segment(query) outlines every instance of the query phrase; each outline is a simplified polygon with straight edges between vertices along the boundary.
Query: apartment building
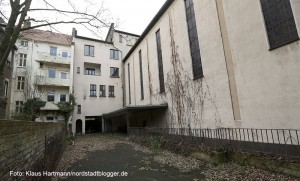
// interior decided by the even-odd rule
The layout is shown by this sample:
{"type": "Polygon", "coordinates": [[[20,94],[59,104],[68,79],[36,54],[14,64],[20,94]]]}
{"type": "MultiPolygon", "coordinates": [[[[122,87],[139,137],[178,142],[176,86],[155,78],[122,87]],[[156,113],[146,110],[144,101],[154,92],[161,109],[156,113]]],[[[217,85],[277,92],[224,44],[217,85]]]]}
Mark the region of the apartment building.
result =
{"type": "Polygon", "coordinates": [[[14,66],[13,83],[11,107],[13,114],[15,114],[22,111],[22,106],[26,100],[34,98],[39,98],[46,102],[45,106],[41,108],[41,115],[35,120],[41,122],[51,122],[64,121],[64,117],[59,114],[57,104],[59,102],[69,101],[69,96],[71,92],[73,75],[71,70],[73,69],[72,59],[71,36],[68,35],[35,29],[23,32],[17,42],[18,50],[16,54],[16,60],[14,66]]]}
{"type": "MultiPolygon", "coordinates": [[[[202,1],[190,0],[167,0],[163,6],[128,53],[123,59],[124,77],[125,107],[103,115],[105,121],[117,120],[121,123],[126,123],[127,127],[197,128],[273,128],[288,129],[299,128],[300,108],[299,82],[300,56],[299,33],[300,27],[300,5],[297,0],[270,1],[266,0],[246,0],[242,1],[222,0],[206,0],[202,1]]],[[[113,130],[119,130],[116,125],[113,130]]]]}
{"type": "MultiPolygon", "coordinates": [[[[104,41],[77,35],[77,31],[73,29],[74,65],[73,71],[74,73],[74,84],[73,89],[77,104],[73,114],[72,131],[78,133],[83,133],[81,134],[96,132],[101,132],[104,127],[104,123],[102,120],[102,114],[110,112],[119,109],[123,107],[123,91],[122,78],[123,74],[122,67],[122,55],[127,53],[128,49],[132,47],[135,42],[137,35],[132,34],[115,30],[114,30],[113,23],[108,33],[108,38],[104,41]],[[115,37],[121,37],[115,34],[122,34],[122,38],[116,40],[115,37]]],[[[111,123],[107,122],[105,127],[109,127],[111,123]]],[[[119,127],[126,127],[126,123],[119,127]]]]}

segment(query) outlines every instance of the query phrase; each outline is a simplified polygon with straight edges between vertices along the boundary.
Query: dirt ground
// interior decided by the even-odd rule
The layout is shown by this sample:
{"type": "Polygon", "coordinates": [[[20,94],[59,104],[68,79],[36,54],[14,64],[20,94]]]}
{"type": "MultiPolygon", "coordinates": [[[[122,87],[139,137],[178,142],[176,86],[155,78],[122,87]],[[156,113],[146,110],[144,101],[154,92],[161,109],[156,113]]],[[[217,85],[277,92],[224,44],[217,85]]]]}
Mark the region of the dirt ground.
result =
{"type": "Polygon", "coordinates": [[[297,180],[297,179],[276,173],[269,172],[249,167],[244,167],[231,163],[216,165],[212,165],[203,161],[190,157],[186,157],[163,150],[152,150],[148,148],[129,141],[128,137],[124,136],[117,136],[105,134],[94,134],[90,135],[82,136],[76,138],[75,146],[67,145],[57,168],[56,172],[71,172],[84,174],[91,171],[93,176],[87,176],[53,177],[52,180],[68,180],[72,181],[79,180],[147,180],[151,181],[160,180],[190,180],[194,181],[203,180],[269,180],[297,180]],[[123,175],[127,173],[127,177],[123,175]]]}

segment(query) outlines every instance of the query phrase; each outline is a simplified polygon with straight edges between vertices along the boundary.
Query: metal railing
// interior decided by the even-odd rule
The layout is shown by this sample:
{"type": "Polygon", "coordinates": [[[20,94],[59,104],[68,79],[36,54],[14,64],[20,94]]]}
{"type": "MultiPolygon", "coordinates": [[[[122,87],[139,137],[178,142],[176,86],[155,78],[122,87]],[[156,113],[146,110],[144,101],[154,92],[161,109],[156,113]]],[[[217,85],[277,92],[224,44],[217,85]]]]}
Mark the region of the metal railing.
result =
{"type": "Polygon", "coordinates": [[[296,158],[300,158],[300,130],[292,129],[262,129],[240,128],[229,128],[207,129],[199,129],[177,128],[128,128],[129,135],[144,136],[164,136],[168,138],[177,139],[182,139],[187,142],[194,144],[199,144],[203,143],[209,146],[216,148],[220,148],[226,146],[231,148],[252,151],[257,152],[270,153],[289,156],[296,158]]]}

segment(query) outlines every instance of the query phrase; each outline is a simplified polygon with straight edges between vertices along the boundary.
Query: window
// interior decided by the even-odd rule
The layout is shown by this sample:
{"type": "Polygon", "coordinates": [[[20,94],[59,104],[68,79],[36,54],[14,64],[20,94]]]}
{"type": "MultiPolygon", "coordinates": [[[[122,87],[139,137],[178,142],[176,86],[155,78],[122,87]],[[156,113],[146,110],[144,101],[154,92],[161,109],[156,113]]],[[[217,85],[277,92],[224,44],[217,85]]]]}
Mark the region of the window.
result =
{"type": "Polygon", "coordinates": [[[77,67],[77,72],[79,75],[80,71],[80,67],[77,67]]]}
{"type": "Polygon", "coordinates": [[[28,41],[22,40],[21,42],[21,46],[26,47],[28,47],[28,41]]]}
{"type": "Polygon", "coordinates": [[[9,83],[6,79],[5,82],[5,83],[4,87],[5,85],[4,90],[4,97],[7,97],[8,95],[8,91],[9,83]]]}
{"type": "Polygon", "coordinates": [[[290,2],[290,0],[271,1],[269,0],[260,0],[264,18],[265,24],[266,29],[268,37],[270,49],[273,49],[298,40],[299,38],[294,18],[290,2]]]}
{"type": "Polygon", "coordinates": [[[91,97],[95,97],[96,95],[96,85],[94,84],[90,84],[90,95],[91,97]]]}
{"type": "Polygon", "coordinates": [[[62,53],[62,57],[66,58],[67,56],[68,58],[68,52],[63,51],[62,53]]]}
{"type": "Polygon", "coordinates": [[[56,76],[56,69],[50,68],[48,69],[49,77],[50,78],[55,78],[56,76]]]}
{"type": "Polygon", "coordinates": [[[17,81],[18,81],[17,84],[17,90],[24,90],[25,84],[25,77],[21,76],[18,76],[17,81]]]}
{"type": "Polygon", "coordinates": [[[123,35],[119,34],[119,42],[122,43],[122,36],[123,35]]]}
{"type": "Polygon", "coordinates": [[[105,97],[106,95],[106,86],[104,85],[100,85],[100,88],[99,97],[105,97]]]}
{"type": "Polygon", "coordinates": [[[158,64],[159,76],[160,92],[165,92],[164,77],[163,66],[162,57],[161,40],[160,35],[160,31],[159,29],[156,33],[156,38],[157,48],[158,64]]]}
{"type": "Polygon", "coordinates": [[[78,105],[77,108],[77,114],[81,114],[81,105],[78,105]]]}
{"type": "Polygon", "coordinates": [[[194,10],[193,0],[185,0],[186,18],[187,22],[189,39],[190,49],[192,61],[192,66],[194,79],[200,78],[203,77],[203,73],[201,60],[199,43],[198,38],[197,28],[196,24],[196,20],[194,10]]]}
{"type": "Polygon", "coordinates": [[[61,79],[67,79],[68,75],[69,74],[65,72],[61,72],[61,79]]]}
{"type": "Polygon", "coordinates": [[[23,112],[23,101],[16,101],[16,110],[15,111],[19,113],[22,112],[23,112]]]}
{"type": "Polygon", "coordinates": [[[47,101],[50,102],[54,102],[55,100],[55,91],[48,91],[47,97],[47,101]]]}
{"type": "Polygon", "coordinates": [[[52,56],[56,56],[57,54],[57,47],[50,47],[50,55],[52,56]]]}
{"type": "Polygon", "coordinates": [[[22,67],[26,67],[27,55],[27,54],[20,53],[19,56],[19,66],[22,67]]]}
{"type": "Polygon", "coordinates": [[[119,68],[114,67],[110,67],[110,77],[117,78],[119,78],[119,68]]]}
{"type": "Polygon", "coordinates": [[[94,46],[89,45],[85,45],[84,48],[84,55],[87,56],[94,56],[94,46]]]}
{"type": "Polygon", "coordinates": [[[54,117],[50,116],[47,116],[46,119],[48,121],[54,121],[54,117]]]}
{"type": "Polygon", "coordinates": [[[114,86],[109,86],[109,97],[115,97],[114,92],[114,86]]]}
{"type": "Polygon", "coordinates": [[[145,99],[144,98],[144,94],[143,81],[143,77],[142,62],[142,54],[140,49],[139,53],[139,57],[140,71],[140,84],[141,88],[140,86],[141,90],[141,100],[145,99]]]}
{"type": "Polygon", "coordinates": [[[110,49],[110,59],[120,60],[119,59],[119,51],[118,50],[110,49]]]}
{"type": "Polygon", "coordinates": [[[129,94],[129,104],[131,104],[131,90],[130,85],[131,87],[130,80],[130,65],[128,62],[128,86],[129,92],[128,90],[129,94]]]}
{"type": "Polygon", "coordinates": [[[66,94],[61,94],[60,97],[60,102],[66,102],[66,94]]]}
{"type": "Polygon", "coordinates": [[[86,68],[85,73],[85,75],[95,75],[95,69],[90,68],[86,68]]]}

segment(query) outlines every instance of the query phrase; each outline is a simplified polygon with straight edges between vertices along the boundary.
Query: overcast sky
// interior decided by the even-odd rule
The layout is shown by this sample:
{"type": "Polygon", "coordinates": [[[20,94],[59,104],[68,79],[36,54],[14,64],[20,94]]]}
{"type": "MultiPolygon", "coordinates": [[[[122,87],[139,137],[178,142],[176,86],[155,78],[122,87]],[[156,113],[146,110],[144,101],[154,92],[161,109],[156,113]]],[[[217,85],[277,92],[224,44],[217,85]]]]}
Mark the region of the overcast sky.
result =
{"type": "MultiPolygon", "coordinates": [[[[103,0],[103,4],[106,9],[108,9],[108,12],[115,23],[117,20],[119,23],[118,30],[124,31],[140,35],[144,30],[149,23],[162,6],[166,0],[103,0]]],[[[57,25],[54,27],[61,32],[67,34],[71,34],[72,27],[76,28],[79,36],[86,36],[96,38],[93,34],[88,31],[82,26],[70,24],[71,25],[57,25]]],[[[86,1],[94,4],[88,7],[88,12],[97,9],[101,4],[101,0],[73,0],[74,4],[78,7],[80,6],[85,7],[86,1]]],[[[66,4],[62,4],[67,2],[67,0],[50,0],[49,2],[57,7],[66,9],[65,8],[70,5],[66,4]]],[[[51,15],[48,13],[38,13],[30,16],[43,16],[48,18],[50,17],[53,19],[57,18],[58,15],[51,15]]],[[[41,7],[41,4],[44,4],[43,0],[33,0],[32,8],[41,7]]],[[[106,35],[107,29],[102,29],[104,30],[97,34],[104,39],[106,35]]]]}

